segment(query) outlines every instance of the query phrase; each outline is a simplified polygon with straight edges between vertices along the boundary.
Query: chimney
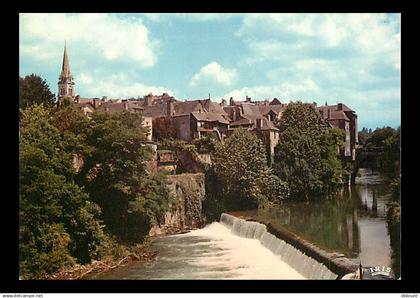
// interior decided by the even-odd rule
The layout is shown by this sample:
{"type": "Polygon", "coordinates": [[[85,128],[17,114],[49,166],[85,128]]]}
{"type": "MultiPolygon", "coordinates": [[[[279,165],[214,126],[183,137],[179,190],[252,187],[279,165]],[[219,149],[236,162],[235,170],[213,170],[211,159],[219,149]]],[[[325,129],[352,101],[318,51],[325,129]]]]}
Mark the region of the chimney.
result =
{"type": "Polygon", "coordinates": [[[342,103],[338,103],[337,105],[337,109],[340,110],[344,109],[343,108],[343,104],[342,103]]]}
{"type": "Polygon", "coordinates": [[[221,104],[219,104],[223,107],[226,106],[226,101],[227,100],[223,99],[221,100],[221,104]]]}
{"type": "Polygon", "coordinates": [[[236,121],[237,119],[236,109],[234,109],[232,115],[233,121],[236,121]]]}
{"type": "Polygon", "coordinates": [[[128,105],[127,101],[124,101],[124,110],[128,110],[128,105]]]}
{"type": "Polygon", "coordinates": [[[262,123],[263,119],[259,118],[260,119],[256,119],[256,126],[257,130],[261,130],[262,128],[262,123]]]}
{"type": "Polygon", "coordinates": [[[93,102],[93,106],[96,110],[97,106],[97,101],[94,97],[93,102]]]}
{"type": "Polygon", "coordinates": [[[150,92],[146,97],[145,95],[145,102],[146,106],[152,106],[153,100],[153,96],[150,92]]]}
{"type": "Polygon", "coordinates": [[[330,119],[331,117],[331,110],[329,109],[327,109],[327,119],[330,119]]]}
{"type": "Polygon", "coordinates": [[[232,106],[234,105],[233,97],[230,97],[229,105],[232,106]]]}
{"type": "Polygon", "coordinates": [[[168,116],[172,116],[174,113],[174,105],[173,101],[168,101],[167,104],[167,114],[168,116]]]}

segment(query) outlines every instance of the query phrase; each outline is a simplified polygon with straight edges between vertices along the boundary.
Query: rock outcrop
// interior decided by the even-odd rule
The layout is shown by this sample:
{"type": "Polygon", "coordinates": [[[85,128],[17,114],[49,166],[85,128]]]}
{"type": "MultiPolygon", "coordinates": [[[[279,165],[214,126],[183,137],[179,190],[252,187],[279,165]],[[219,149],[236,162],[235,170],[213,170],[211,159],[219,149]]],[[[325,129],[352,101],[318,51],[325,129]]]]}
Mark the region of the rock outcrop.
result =
{"type": "Polygon", "coordinates": [[[163,216],[155,220],[148,235],[153,236],[164,234],[170,234],[192,229],[203,227],[202,205],[205,198],[205,178],[203,173],[186,173],[183,174],[167,176],[170,182],[170,188],[172,193],[178,200],[177,204],[173,206],[171,211],[166,212],[163,216]]]}

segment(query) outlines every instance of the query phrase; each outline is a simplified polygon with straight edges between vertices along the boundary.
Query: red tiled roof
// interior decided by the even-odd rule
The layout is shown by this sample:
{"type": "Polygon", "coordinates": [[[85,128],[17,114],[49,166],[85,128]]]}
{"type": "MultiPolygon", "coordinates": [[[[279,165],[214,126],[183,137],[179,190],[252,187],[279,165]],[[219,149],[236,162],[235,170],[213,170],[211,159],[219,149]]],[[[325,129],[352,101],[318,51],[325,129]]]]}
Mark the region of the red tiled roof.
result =
{"type": "Polygon", "coordinates": [[[197,120],[202,121],[213,122],[217,122],[215,121],[226,124],[229,124],[229,121],[223,117],[224,116],[217,113],[214,113],[210,112],[204,113],[193,112],[191,113],[197,120]]]}
{"type": "Polygon", "coordinates": [[[134,101],[114,102],[109,101],[104,103],[96,109],[99,111],[115,112],[119,112],[125,110],[126,110],[130,112],[142,111],[143,109],[139,101],[134,101]]]}
{"type": "Polygon", "coordinates": [[[253,104],[246,103],[242,103],[241,106],[243,112],[241,116],[250,120],[254,120],[260,118],[264,117],[263,116],[260,111],[258,106],[253,104]]]}
{"type": "Polygon", "coordinates": [[[315,108],[322,113],[323,118],[328,118],[328,112],[330,113],[329,118],[329,119],[333,120],[335,120],[333,119],[351,121],[348,117],[345,112],[355,112],[343,104],[342,106],[342,110],[338,110],[338,105],[334,105],[322,106],[315,108]]]}
{"type": "Polygon", "coordinates": [[[281,102],[276,98],[274,98],[270,103],[270,105],[281,105],[281,102]]]}
{"type": "MultiPolygon", "coordinates": [[[[318,110],[338,110],[338,105],[327,105],[325,106],[326,105],[317,107],[318,110]]],[[[355,111],[349,108],[349,107],[344,104],[342,104],[342,110],[346,112],[348,111],[353,112],[355,111]]]]}
{"type": "Polygon", "coordinates": [[[205,99],[207,100],[202,100],[200,101],[202,105],[206,110],[207,112],[216,113],[224,115],[228,115],[227,114],[224,110],[218,103],[214,102],[213,102],[209,99],[205,99]]]}
{"type": "MultiPolygon", "coordinates": [[[[263,122],[262,120],[262,125],[261,130],[273,130],[278,131],[280,130],[276,127],[274,125],[272,122],[265,118],[262,118],[263,122]]],[[[256,125],[254,123],[254,129],[256,129],[256,125]]]]}
{"type": "Polygon", "coordinates": [[[253,124],[253,121],[250,120],[245,118],[241,118],[241,119],[235,121],[231,123],[230,124],[231,128],[233,126],[250,125],[253,124]]]}
{"type": "Polygon", "coordinates": [[[350,120],[347,116],[344,111],[340,110],[341,111],[331,111],[330,118],[328,119],[334,120],[334,119],[350,121],[350,120]]]}
{"type": "Polygon", "coordinates": [[[167,115],[167,104],[156,104],[158,105],[147,106],[143,106],[143,110],[144,116],[155,118],[162,117],[166,117],[167,115]]]}
{"type": "Polygon", "coordinates": [[[179,102],[174,103],[174,108],[175,114],[172,116],[177,116],[188,115],[193,112],[197,112],[201,111],[204,112],[204,109],[200,102],[200,100],[189,100],[191,101],[179,102]]]}
{"type": "MultiPolygon", "coordinates": [[[[244,125],[252,125],[252,129],[256,129],[256,119],[252,120],[251,120],[243,118],[241,119],[240,119],[231,123],[230,126],[231,127],[239,126],[244,125]]],[[[261,130],[274,130],[278,131],[279,130],[278,128],[274,126],[273,122],[272,122],[264,117],[256,118],[258,119],[262,119],[262,123],[261,130]]]]}

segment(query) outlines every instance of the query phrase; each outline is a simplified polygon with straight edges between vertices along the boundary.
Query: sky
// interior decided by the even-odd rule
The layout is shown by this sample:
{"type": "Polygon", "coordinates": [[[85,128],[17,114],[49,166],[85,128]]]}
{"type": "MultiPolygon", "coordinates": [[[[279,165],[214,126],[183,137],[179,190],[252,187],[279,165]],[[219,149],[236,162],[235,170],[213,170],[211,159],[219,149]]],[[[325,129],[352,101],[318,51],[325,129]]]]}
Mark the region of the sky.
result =
{"type": "Polygon", "coordinates": [[[355,110],[358,116],[359,128],[396,127],[401,123],[401,14],[302,14],[250,14],[201,13],[93,14],[31,14],[21,13],[19,19],[19,73],[22,77],[34,73],[46,80],[52,92],[57,94],[57,84],[61,69],[64,45],[66,41],[70,66],[76,85],[76,93],[82,97],[135,98],[151,93],[156,94],[168,93],[182,100],[210,98],[218,103],[222,98],[244,100],[247,95],[256,101],[277,98],[284,104],[292,101],[315,102],[319,105],[343,103],[355,110]]]}

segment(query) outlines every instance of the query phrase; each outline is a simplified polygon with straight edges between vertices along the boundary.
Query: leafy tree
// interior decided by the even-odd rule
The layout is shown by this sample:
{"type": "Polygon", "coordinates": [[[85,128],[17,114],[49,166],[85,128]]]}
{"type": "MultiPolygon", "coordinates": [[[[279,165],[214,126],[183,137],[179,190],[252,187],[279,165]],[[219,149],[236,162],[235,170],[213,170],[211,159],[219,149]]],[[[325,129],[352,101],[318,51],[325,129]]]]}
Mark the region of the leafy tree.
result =
{"type": "Polygon", "coordinates": [[[217,138],[214,135],[210,134],[210,135],[197,139],[192,142],[194,146],[196,146],[198,153],[210,153],[215,151],[217,142],[218,142],[217,138]]]}
{"type": "Polygon", "coordinates": [[[19,107],[24,108],[33,104],[42,104],[47,107],[53,107],[55,104],[55,98],[54,94],[50,90],[48,84],[40,76],[33,74],[23,77],[25,78],[19,77],[19,107]]]}
{"type": "Polygon", "coordinates": [[[337,156],[337,147],[342,134],[336,130],[328,130],[326,123],[312,105],[297,102],[295,103],[290,103],[284,112],[279,122],[279,142],[275,149],[275,172],[281,180],[286,181],[290,188],[290,197],[293,199],[309,199],[309,194],[319,194],[327,189],[332,185],[339,184],[340,170],[340,163],[337,156]]]}
{"type": "Polygon", "coordinates": [[[89,126],[86,130],[86,143],[91,149],[84,158],[84,165],[78,176],[78,181],[86,187],[94,201],[100,205],[103,211],[103,219],[111,232],[123,240],[139,240],[144,236],[148,226],[149,218],[152,214],[158,216],[169,207],[171,199],[164,177],[158,175],[150,176],[146,171],[145,162],[151,158],[151,150],[146,144],[147,128],[142,127],[142,115],[125,112],[111,114],[98,112],[93,114],[89,122],[89,126]]]}
{"type": "Polygon", "coordinates": [[[50,111],[41,105],[35,104],[21,111],[19,160],[20,170],[19,180],[20,184],[19,193],[20,206],[19,213],[19,250],[21,275],[26,278],[32,278],[46,273],[50,273],[65,265],[73,262],[75,257],[79,262],[86,262],[94,258],[100,258],[103,244],[107,241],[103,233],[101,221],[98,219],[99,207],[89,201],[89,195],[72,181],[75,174],[72,164],[73,153],[67,150],[66,140],[57,128],[53,126],[51,122],[50,111]]]}
{"type": "Polygon", "coordinates": [[[384,127],[382,128],[376,128],[373,132],[369,134],[369,136],[366,141],[366,146],[369,148],[379,147],[383,147],[386,146],[386,140],[388,140],[393,137],[397,134],[397,130],[391,127],[384,127]]]}
{"type": "Polygon", "coordinates": [[[365,147],[368,149],[375,149],[382,153],[374,160],[372,162],[378,169],[384,172],[390,176],[390,178],[398,177],[400,169],[400,126],[396,129],[389,127],[384,127],[382,128],[378,128],[369,135],[366,141],[365,147]]]}
{"type": "Polygon", "coordinates": [[[216,145],[216,149],[212,157],[214,172],[223,189],[224,197],[223,203],[226,209],[236,209],[249,208],[264,204],[270,201],[275,202],[282,199],[286,194],[286,185],[274,176],[271,169],[267,165],[265,148],[261,141],[251,132],[245,129],[237,129],[224,142],[216,145]]]}
{"type": "Polygon", "coordinates": [[[360,131],[358,132],[358,136],[359,144],[363,145],[363,147],[366,143],[367,138],[369,137],[369,133],[367,128],[363,127],[362,131],[360,131]]]}
{"type": "Polygon", "coordinates": [[[349,178],[350,172],[345,171],[343,167],[343,163],[340,158],[340,154],[339,149],[344,145],[345,141],[345,131],[341,129],[335,128],[328,128],[325,132],[322,138],[321,145],[321,158],[323,165],[323,173],[322,178],[324,185],[324,189],[328,192],[334,191],[343,184],[344,178],[349,178]]]}

